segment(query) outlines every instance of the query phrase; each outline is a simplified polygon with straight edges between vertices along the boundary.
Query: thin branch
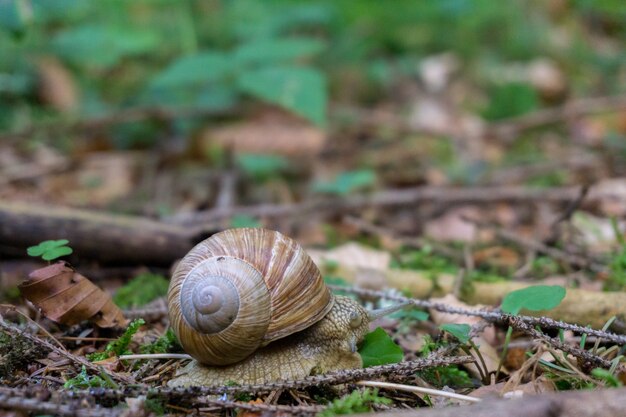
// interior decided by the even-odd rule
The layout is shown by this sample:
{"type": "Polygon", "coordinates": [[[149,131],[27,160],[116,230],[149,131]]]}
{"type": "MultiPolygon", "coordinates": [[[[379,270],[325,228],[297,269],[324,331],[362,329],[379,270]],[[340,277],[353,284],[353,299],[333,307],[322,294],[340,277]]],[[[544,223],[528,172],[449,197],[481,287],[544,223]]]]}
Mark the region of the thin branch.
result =
{"type": "MultiPolygon", "coordinates": [[[[373,298],[381,298],[402,303],[410,303],[418,307],[435,310],[447,313],[454,314],[480,317],[486,320],[507,323],[511,316],[496,310],[489,310],[469,309],[457,307],[453,307],[442,303],[437,303],[429,301],[404,297],[395,295],[391,295],[383,291],[379,291],[353,287],[339,286],[328,285],[333,289],[373,298]]],[[[620,335],[600,330],[593,329],[544,317],[536,317],[522,315],[514,317],[531,326],[539,326],[543,328],[560,329],[591,335],[617,344],[626,345],[626,335],[620,335]]]]}
{"type": "Polygon", "coordinates": [[[614,96],[582,99],[566,102],[563,106],[541,110],[525,115],[505,120],[491,125],[489,130],[492,135],[505,138],[515,138],[523,131],[558,123],[569,119],[573,119],[585,115],[610,112],[616,112],[626,108],[626,95],[614,96]]]}
{"type": "Polygon", "coordinates": [[[542,202],[563,203],[573,201],[579,194],[579,187],[559,187],[542,189],[520,186],[451,187],[420,186],[412,188],[387,190],[369,194],[358,194],[342,198],[321,198],[294,204],[266,204],[225,208],[215,208],[208,210],[175,215],[165,220],[171,223],[185,226],[210,228],[218,226],[224,221],[238,215],[244,215],[255,217],[283,218],[293,216],[303,217],[311,214],[320,215],[326,215],[370,208],[408,206],[430,202],[434,202],[442,204],[479,203],[492,203],[504,201],[515,203],[527,203],[542,202]]]}

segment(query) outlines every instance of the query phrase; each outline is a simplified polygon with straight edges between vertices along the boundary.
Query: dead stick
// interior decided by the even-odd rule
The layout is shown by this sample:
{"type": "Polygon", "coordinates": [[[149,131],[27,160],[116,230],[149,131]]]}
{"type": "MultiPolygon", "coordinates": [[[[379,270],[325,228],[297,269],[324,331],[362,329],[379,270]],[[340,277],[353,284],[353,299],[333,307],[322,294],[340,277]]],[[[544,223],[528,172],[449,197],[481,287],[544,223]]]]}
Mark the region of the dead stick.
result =
{"type": "Polygon", "coordinates": [[[560,107],[544,109],[525,115],[502,121],[491,126],[490,130],[495,136],[508,137],[513,137],[518,135],[522,131],[557,123],[567,119],[581,116],[587,114],[593,114],[616,111],[626,109],[626,95],[614,96],[582,99],[569,102],[560,107]]]}
{"type": "Polygon", "coordinates": [[[112,215],[85,210],[44,206],[22,203],[8,203],[0,202],[0,241],[3,245],[19,248],[25,253],[27,247],[49,239],[68,239],[76,255],[108,262],[128,262],[167,266],[190,250],[195,242],[194,237],[199,233],[198,229],[165,224],[140,217],[112,215]]]}
{"type": "Polygon", "coordinates": [[[168,220],[175,224],[195,226],[216,224],[235,215],[246,215],[256,217],[269,217],[276,218],[288,216],[305,216],[313,213],[317,214],[339,213],[373,207],[382,207],[405,206],[426,202],[434,202],[443,204],[476,203],[492,203],[501,201],[520,202],[544,202],[563,203],[573,201],[579,194],[579,187],[563,187],[544,189],[516,186],[458,187],[441,187],[423,186],[413,188],[390,190],[369,194],[354,195],[344,198],[327,198],[308,201],[296,204],[266,204],[254,206],[235,207],[224,209],[219,208],[187,214],[173,216],[168,220]]]}

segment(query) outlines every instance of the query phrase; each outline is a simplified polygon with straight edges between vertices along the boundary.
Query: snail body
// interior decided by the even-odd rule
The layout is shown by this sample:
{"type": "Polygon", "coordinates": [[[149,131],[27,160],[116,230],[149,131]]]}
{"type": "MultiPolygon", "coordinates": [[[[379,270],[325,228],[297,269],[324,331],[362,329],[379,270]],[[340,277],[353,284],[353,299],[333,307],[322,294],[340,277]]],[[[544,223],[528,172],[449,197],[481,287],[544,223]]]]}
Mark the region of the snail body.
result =
{"type": "Polygon", "coordinates": [[[321,320],[305,330],[274,342],[258,350],[252,355],[240,362],[221,367],[203,365],[194,360],[178,371],[175,378],[167,384],[172,387],[201,386],[215,386],[224,385],[234,382],[241,384],[260,384],[281,380],[298,380],[310,375],[326,373],[333,370],[361,368],[363,364],[360,356],[356,350],[356,346],[369,330],[368,312],[355,301],[347,297],[336,296],[334,305],[330,312],[321,320]]]}
{"type": "Polygon", "coordinates": [[[216,234],[195,246],[176,266],[168,292],[168,306],[171,327],[185,351],[195,359],[179,371],[169,386],[220,385],[233,381],[242,384],[260,384],[272,381],[298,379],[314,374],[336,370],[362,367],[362,361],[355,348],[367,333],[370,321],[397,308],[376,312],[369,312],[349,297],[333,296],[324,283],[320,272],[311,259],[295,241],[277,232],[264,229],[243,228],[227,230],[216,234]]]}

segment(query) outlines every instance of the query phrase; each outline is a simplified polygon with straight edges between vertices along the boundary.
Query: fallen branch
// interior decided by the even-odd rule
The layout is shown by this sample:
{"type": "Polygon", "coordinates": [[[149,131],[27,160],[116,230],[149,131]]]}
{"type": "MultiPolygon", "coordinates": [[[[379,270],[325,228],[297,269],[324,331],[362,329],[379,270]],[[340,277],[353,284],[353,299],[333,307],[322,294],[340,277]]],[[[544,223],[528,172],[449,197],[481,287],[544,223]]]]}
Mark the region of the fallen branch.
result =
{"type": "Polygon", "coordinates": [[[65,238],[69,240],[74,252],[81,256],[107,262],[129,262],[169,266],[173,261],[182,257],[192,248],[200,231],[195,228],[183,228],[139,217],[114,215],[85,210],[34,205],[25,203],[11,203],[1,202],[0,207],[0,251],[6,250],[5,246],[20,249],[21,253],[26,253],[26,248],[45,240],[65,238]]]}
{"type": "Polygon", "coordinates": [[[216,208],[204,211],[180,214],[170,217],[167,221],[176,224],[196,227],[203,225],[209,228],[219,226],[221,222],[238,215],[257,217],[281,218],[290,216],[305,217],[311,214],[326,214],[340,213],[375,207],[409,206],[426,202],[434,202],[442,204],[479,203],[492,203],[506,201],[513,203],[529,203],[538,202],[567,203],[577,198],[580,193],[578,187],[559,187],[542,189],[518,186],[456,187],[444,187],[422,186],[412,188],[389,190],[368,194],[353,195],[343,198],[325,198],[312,200],[294,204],[268,204],[223,208],[216,208]]]}
{"type": "Polygon", "coordinates": [[[569,119],[573,119],[585,115],[619,111],[626,108],[626,96],[623,95],[619,96],[615,96],[581,99],[568,102],[559,107],[544,109],[528,114],[506,120],[493,124],[489,127],[489,131],[493,136],[505,138],[515,138],[523,131],[558,123],[569,119]]]}

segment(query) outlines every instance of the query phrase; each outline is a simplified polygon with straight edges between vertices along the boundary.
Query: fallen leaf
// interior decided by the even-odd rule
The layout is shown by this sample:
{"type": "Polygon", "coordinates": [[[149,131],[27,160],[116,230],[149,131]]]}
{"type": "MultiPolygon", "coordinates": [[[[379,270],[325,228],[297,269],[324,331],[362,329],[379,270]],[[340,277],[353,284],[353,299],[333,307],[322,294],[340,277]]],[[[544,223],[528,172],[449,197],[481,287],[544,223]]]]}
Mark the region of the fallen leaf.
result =
{"type": "Polygon", "coordinates": [[[100,327],[126,326],[126,321],[122,312],[113,302],[110,296],[104,292],[85,277],[78,273],[65,262],[61,261],[54,264],[36,270],[31,273],[28,280],[19,285],[22,295],[38,307],[47,318],[57,322],[69,325],[76,324],[84,320],[90,320],[100,327]]]}
{"type": "Polygon", "coordinates": [[[521,261],[518,253],[512,249],[500,246],[496,246],[478,250],[473,253],[474,262],[478,265],[488,265],[494,267],[508,269],[517,267],[521,261]]]}
{"type": "Polygon", "coordinates": [[[205,154],[216,144],[229,148],[237,152],[284,155],[289,156],[313,156],[318,154],[324,147],[326,140],[326,134],[318,128],[292,116],[281,113],[272,113],[255,120],[233,124],[218,128],[207,128],[201,135],[201,147],[206,149],[205,154]]]}

